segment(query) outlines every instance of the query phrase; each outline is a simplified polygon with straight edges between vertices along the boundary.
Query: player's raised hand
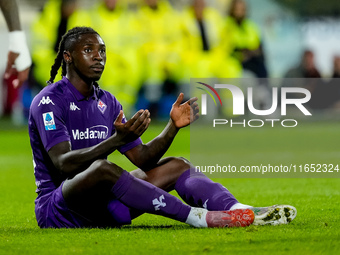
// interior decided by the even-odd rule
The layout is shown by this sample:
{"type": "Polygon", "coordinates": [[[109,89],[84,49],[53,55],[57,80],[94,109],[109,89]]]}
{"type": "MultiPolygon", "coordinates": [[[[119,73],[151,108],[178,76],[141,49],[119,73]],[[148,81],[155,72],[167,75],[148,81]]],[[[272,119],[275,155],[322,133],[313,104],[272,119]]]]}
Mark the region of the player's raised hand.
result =
{"type": "Polygon", "coordinates": [[[114,123],[114,124],[116,131],[116,135],[126,143],[133,141],[139,137],[145,132],[148,127],[150,122],[151,122],[150,116],[150,112],[147,110],[139,110],[131,119],[124,123],[122,122],[124,115],[122,110],[121,110],[114,123]]]}
{"type": "Polygon", "coordinates": [[[180,93],[175,103],[174,103],[170,112],[170,116],[176,128],[181,128],[186,126],[193,122],[199,118],[199,109],[198,105],[196,101],[198,100],[197,97],[192,98],[182,104],[181,103],[184,97],[184,93],[180,93]]]}

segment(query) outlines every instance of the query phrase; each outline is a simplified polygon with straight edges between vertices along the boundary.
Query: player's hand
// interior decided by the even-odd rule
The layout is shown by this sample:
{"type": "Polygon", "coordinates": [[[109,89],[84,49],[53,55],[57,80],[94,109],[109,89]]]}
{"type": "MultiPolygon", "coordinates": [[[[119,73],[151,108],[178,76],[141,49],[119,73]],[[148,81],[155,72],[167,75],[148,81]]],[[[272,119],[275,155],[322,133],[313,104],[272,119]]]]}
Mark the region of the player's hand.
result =
{"type": "Polygon", "coordinates": [[[125,123],[122,123],[123,117],[123,111],[121,110],[114,123],[114,124],[116,131],[116,136],[120,139],[125,143],[131,142],[135,140],[139,137],[145,132],[149,125],[151,121],[150,116],[150,112],[147,110],[140,110],[129,120],[125,123]]]}
{"type": "Polygon", "coordinates": [[[193,122],[199,118],[199,109],[198,105],[196,101],[198,100],[197,97],[192,98],[182,104],[181,103],[184,97],[184,93],[180,93],[176,101],[173,105],[170,114],[170,116],[176,128],[181,128],[186,126],[193,122]]]}
{"type": "Polygon", "coordinates": [[[28,78],[29,72],[29,67],[24,70],[19,72],[14,68],[13,67],[15,64],[15,62],[19,55],[18,53],[15,53],[11,51],[9,51],[8,55],[8,59],[5,72],[5,79],[7,79],[12,75],[16,73],[17,75],[17,79],[13,80],[13,84],[15,88],[19,88],[28,78]]]}

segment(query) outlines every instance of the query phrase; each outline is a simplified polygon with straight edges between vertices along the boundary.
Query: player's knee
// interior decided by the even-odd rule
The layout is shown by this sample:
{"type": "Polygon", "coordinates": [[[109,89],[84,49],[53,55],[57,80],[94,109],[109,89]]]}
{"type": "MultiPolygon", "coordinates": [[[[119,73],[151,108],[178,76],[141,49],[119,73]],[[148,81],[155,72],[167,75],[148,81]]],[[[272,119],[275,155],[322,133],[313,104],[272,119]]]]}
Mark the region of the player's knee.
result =
{"type": "Polygon", "coordinates": [[[91,166],[92,170],[93,168],[93,173],[98,181],[107,182],[115,184],[120,177],[123,171],[124,170],[115,164],[106,160],[102,159],[100,160],[96,160],[91,166]]]}
{"type": "Polygon", "coordinates": [[[191,168],[194,168],[190,161],[189,161],[183,157],[171,157],[169,159],[173,167],[177,169],[178,172],[183,172],[191,168]]]}

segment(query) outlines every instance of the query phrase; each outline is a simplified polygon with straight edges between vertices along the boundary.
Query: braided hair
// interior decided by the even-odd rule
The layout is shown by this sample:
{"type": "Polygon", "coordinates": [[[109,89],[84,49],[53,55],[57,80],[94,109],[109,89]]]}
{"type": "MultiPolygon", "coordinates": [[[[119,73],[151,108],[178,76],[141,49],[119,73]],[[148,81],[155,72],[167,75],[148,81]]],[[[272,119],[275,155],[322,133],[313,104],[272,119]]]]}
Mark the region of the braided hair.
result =
{"type": "Polygon", "coordinates": [[[66,76],[66,62],[64,61],[63,54],[65,50],[70,50],[74,43],[76,42],[80,35],[87,34],[97,34],[99,35],[95,30],[89,27],[74,27],[62,36],[62,38],[59,44],[57,55],[55,59],[55,61],[51,68],[50,74],[50,78],[47,82],[48,86],[49,85],[53,83],[56,76],[60,67],[61,65],[62,67],[62,76],[66,76]]]}

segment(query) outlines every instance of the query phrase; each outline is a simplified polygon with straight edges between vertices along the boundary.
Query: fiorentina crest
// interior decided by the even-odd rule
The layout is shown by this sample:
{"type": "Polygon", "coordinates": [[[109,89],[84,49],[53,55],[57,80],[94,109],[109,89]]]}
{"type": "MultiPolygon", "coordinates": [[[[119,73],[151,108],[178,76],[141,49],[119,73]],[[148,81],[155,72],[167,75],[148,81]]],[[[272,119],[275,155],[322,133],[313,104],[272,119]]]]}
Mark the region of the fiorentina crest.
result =
{"type": "Polygon", "coordinates": [[[105,105],[100,99],[98,102],[98,106],[97,104],[99,110],[104,114],[105,111],[107,107],[106,103],[105,105]]]}
{"type": "Polygon", "coordinates": [[[164,195],[161,195],[158,199],[156,198],[152,200],[153,206],[154,204],[155,211],[161,210],[160,209],[160,207],[166,207],[166,203],[164,201],[165,198],[164,195]]]}

